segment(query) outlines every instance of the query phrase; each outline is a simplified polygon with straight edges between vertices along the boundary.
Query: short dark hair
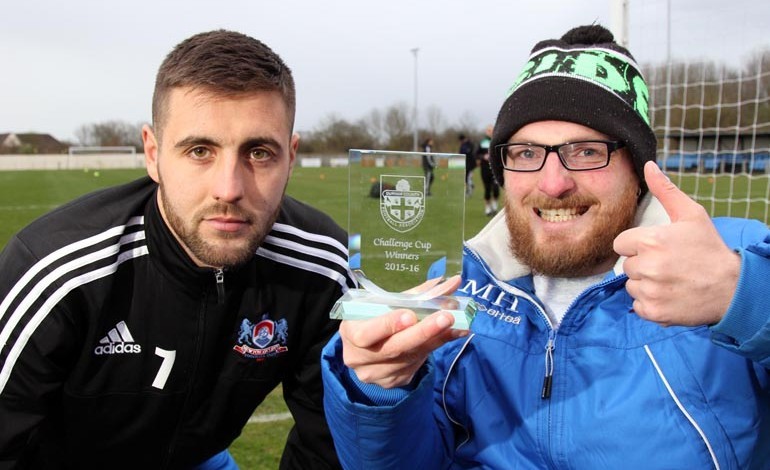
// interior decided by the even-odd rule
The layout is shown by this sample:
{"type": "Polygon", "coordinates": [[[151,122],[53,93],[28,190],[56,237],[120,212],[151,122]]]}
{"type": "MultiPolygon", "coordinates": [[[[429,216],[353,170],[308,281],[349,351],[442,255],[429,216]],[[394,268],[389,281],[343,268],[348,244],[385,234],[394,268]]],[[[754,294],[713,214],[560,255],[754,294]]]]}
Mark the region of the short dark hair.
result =
{"type": "Polygon", "coordinates": [[[296,104],[296,92],[291,70],[275,52],[262,42],[244,34],[225,30],[215,30],[194,35],[178,44],[165,58],[157,73],[152,104],[152,118],[156,134],[160,133],[164,120],[169,92],[174,88],[185,87],[199,88],[226,96],[262,91],[277,91],[281,93],[287,107],[289,118],[289,128],[293,129],[296,104]]]}

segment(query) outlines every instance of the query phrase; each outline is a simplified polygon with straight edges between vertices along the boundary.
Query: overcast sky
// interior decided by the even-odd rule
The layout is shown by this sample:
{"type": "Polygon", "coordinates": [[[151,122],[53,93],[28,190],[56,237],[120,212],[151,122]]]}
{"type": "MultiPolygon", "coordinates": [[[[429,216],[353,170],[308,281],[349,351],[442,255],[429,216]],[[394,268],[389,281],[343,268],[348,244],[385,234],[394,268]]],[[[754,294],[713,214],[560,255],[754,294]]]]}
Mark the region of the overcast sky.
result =
{"type": "MultiPolygon", "coordinates": [[[[273,0],[151,0],[4,0],[0,15],[0,132],[47,132],[60,139],[74,141],[78,126],[117,119],[132,123],[149,121],[154,75],[163,58],[178,42],[195,33],[221,28],[239,31],[262,40],[282,56],[294,73],[298,96],[296,130],[312,130],[331,114],[353,121],[399,102],[414,105],[415,57],[410,50],[417,47],[417,98],[420,115],[424,120],[426,107],[440,108],[447,124],[475,121],[480,129],[493,121],[505,93],[537,41],[560,36],[571,27],[596,22],[612,27],[611,0],[273,0]]],[[[736,66],[763,48],[770,48],[770,3],[766,0],[671,0],[671,57],[683,60],[709,59],[736,66]]],[[[629,0],[629,47],[640,63],[664,62],[667,50],[667,0],[629,0]]]]}

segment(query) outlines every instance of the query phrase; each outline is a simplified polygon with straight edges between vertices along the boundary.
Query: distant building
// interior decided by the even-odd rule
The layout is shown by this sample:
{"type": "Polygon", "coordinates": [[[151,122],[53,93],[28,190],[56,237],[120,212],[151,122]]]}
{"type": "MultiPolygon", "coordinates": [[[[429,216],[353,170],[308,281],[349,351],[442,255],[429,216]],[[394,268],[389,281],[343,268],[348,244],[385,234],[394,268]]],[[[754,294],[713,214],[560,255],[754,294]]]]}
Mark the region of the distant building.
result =
{"type": "Polygon", "coordinates": [[[68,147],[66,144],[62,143],[49,134],[31,133],[0,133],[0,154],[56,154],[67,153],[68,147]]]}

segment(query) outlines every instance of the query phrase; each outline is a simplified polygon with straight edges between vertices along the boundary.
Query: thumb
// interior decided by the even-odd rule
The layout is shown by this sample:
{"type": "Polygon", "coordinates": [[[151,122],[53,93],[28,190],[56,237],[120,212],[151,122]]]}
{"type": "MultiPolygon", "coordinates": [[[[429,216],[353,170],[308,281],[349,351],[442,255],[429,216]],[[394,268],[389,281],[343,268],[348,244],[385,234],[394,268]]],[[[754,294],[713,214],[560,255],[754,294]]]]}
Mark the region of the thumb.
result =
{"type": "Polygon", "coordinates": [[[644,177],[650,191],[660,202],[671,219],[672,222],[687,218],[688,216],[700,213],[701,209],[700,205],[683,192],[665,175],[654,161],[647,161],[644,167],[644,177]]]}

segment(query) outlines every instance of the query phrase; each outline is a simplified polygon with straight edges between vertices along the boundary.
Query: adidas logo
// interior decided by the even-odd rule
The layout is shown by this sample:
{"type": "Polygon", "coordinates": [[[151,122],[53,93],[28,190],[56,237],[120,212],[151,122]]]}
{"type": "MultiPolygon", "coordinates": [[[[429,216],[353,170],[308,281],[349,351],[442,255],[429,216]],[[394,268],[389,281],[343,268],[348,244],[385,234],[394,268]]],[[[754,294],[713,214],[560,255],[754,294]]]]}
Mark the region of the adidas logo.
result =
{"type": "Polygon", "coordinates": [[[99,345],[95,347],[94,354],[98,355],[111,354],[141,353],[141,345],[134,344],[134,340],[124,321],[120,321],[117,325],[108,332],[106,336],[99,341],[99,345]]]}

